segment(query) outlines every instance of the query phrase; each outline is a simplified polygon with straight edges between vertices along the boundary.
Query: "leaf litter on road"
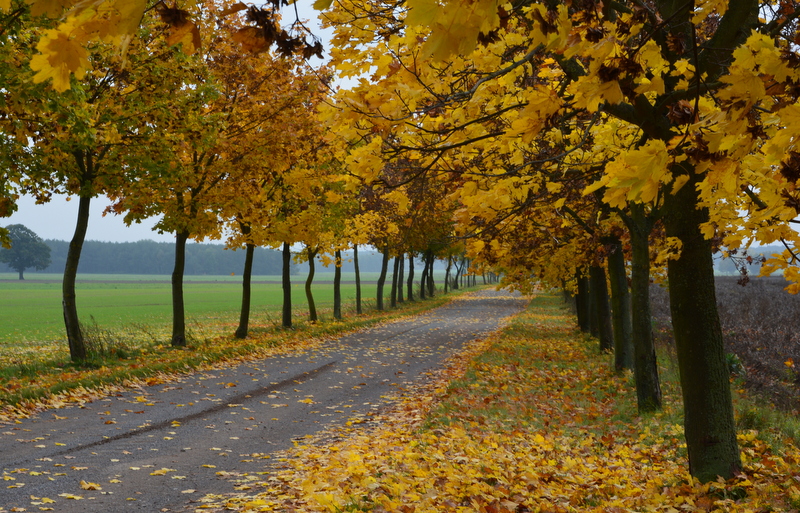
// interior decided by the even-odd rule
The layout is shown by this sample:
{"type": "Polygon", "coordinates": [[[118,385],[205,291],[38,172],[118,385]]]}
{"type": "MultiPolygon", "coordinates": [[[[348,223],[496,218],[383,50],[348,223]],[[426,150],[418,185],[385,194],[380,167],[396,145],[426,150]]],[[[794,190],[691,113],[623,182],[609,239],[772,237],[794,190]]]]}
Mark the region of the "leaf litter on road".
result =
{"type": "Polygon", "coordinates": [[[779,448],[772,447],[755,430],[739,433],[745,470],[733,480],[700,484],[689,476],[676,386],[666,387],[665,411],[648,417],[635,416],[635,395],[628,376],[616,376],[607,356],[598,352],[593,341],[580,334],[557,296],[538,295],[529,309],[501,333],[474,343],[428,381],[402,394],[399,403],[368,419],[354,419],[370,427],[339,427],[304,441],[280,458],[283,467],[258,477],[246,476],[250,488],[247,493],[205,496],[201,511],[262,511],[483,512],[735,512],[797,511],[800,501],[800,453],[788,440],[779,448]]]}

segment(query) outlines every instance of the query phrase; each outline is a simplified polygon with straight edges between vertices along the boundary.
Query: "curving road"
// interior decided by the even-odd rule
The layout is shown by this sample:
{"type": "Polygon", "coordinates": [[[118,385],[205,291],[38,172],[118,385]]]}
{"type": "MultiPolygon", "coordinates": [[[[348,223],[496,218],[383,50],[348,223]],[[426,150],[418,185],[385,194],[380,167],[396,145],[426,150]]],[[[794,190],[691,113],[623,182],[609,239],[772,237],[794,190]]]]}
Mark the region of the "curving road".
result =
{"type": "Polygon", "coordinates": [[[0,467],[4,481],[0,485],[0,513],[20,508],[34,512],[46,507],[58,512],[114,511],[159,512],[193,510],[205,493],[230,493],[240,476],[266,471],[264,455],[291,447],[293,441],[355,416],[368,416],[404,387],[423,378],[466,343],[498,329],[501,319],[522,311],[527,301],[502,291],[484,290],[462,296],[430,312],[347,335],[304,354],[294,354],[186,376],[175,382],[129,391],[88,404],[43,412],[18,424],[0,424],[0,467]]]}

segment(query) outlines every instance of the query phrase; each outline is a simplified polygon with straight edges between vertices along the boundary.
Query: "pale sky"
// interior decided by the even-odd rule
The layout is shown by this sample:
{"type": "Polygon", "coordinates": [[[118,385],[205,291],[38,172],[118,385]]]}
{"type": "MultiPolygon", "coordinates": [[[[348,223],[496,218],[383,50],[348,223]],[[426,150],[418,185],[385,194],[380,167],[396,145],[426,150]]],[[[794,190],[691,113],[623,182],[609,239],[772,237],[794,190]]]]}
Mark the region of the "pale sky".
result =
{"type": "MultiPolygon", "coordinates": [[[[18,211],[9,218],[0,218],[0,225],[22,224],[44,239],[71,240],[74,233],[77,220],[78,198],[74,197],[68,202],[66,196],[55,196],[48,204],[36,205],[32,197],[22,196],[18,202],[18,211]]],[[[145,239],[171,243],[175,239],[172,234],[159,234],[151,229],[158,219],[146,220],[140,224],[134,224],[127,228],[121,217],[110,214],[103,217],[103,211],[111,202],[105,197],[92,198],[90,206],[91,210],[86,237],[86,240],[93,240],[115,242],[134,242],[145,239]]]]}

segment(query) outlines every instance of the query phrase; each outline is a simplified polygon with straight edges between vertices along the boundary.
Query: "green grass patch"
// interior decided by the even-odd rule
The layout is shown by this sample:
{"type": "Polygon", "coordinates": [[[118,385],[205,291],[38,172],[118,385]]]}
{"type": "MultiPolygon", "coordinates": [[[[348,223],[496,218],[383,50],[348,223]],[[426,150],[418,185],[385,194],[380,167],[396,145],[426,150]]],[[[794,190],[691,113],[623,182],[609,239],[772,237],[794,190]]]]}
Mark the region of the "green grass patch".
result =
{"type": "MultiPolygon", "coordinates": [[[[224,290],[224,286],[241,288],[239,284],[187,284],[187,290],[194,290],[196,303],[205,305],[203,316],[189,313],[188,332],[188,347],[181,349],[172,348],[168,343],[171,326],[169,319],[140,315],[144,310],[136,310],[136,301],[142,294],[151,295],[153,290],[163,293],[164,284],[137,283],[113,284],[98,282],[98,288],[87,287],[78,293],[79,298],[96,297],[100,318],[92,312],[82,323],[91,356],[86,362],[76,363],[70,362],[65,340],[38,342],[23,340],[0,343],[0,406],[34,407],[37,400],[82,388],[95,388],[100,386],[196,369],[207,364],[265,356],[303,346],[333,335],[365,327],[390,318],[414,314],[444,304],[451,296],[439,296],[427,301],[405,302],[398,309],[379,312],[372,309],[373,300],[365,300],[365,315],[356,316],[351,302],[344,309],[344,321],[332,322],[330,311],[332,304],[332,289],[329,296],[321,291],[315,291],[322,322],[306,323],[305,303],[300,302],[295,312],[295,329],[287,330],[280,328],[280,290],[273,288],[271,294],[264,291],[263,304],[273,304],[273,309],[252,307],[250,336],[245,340],[235,339],[232,334],[238,324],[238,305],[240,290],[224,290]],[[139,314],[109,320],[103,313],[133,310],[139,314]],[[122,297],[129,303],[125,306],[103,305],[102,297],[111,304],[111,297],[104,294],[114,291],[113,300],[118,303],[122,297]],[[108,285],[126,285],[116,289],[108,285]]],[[[93,310],[79,301],[79,311],[93,310]]],[[[187,293],[187,311],[191,299],[187,293]]]]}

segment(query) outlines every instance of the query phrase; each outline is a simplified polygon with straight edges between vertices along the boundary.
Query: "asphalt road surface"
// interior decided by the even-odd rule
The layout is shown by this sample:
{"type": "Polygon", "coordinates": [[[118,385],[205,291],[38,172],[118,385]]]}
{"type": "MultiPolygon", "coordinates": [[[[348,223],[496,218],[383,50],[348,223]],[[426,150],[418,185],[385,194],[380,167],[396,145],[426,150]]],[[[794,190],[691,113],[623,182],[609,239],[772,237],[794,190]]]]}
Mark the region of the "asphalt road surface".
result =
{"type": "Polygon", "coordinates": [[[388,397],[424,378],[468,342],[496,330],[502,318],[518,313],[527,301],[503,291],[484,290],[466,295],[430,312],[348,335],[303,354],[292,354],[186,376],[166,384],[134,389],[81,406],[49,410],[15,424],[0,424],[0,511],[39,511],[46,507],[58,512],[127,512],[192,511],[205,493],[230,493],[240,476],[265,471],[270,461],[263,456],[292,447],[293,441],[358,416],[367,418],[388,402],[388,397]]]}

